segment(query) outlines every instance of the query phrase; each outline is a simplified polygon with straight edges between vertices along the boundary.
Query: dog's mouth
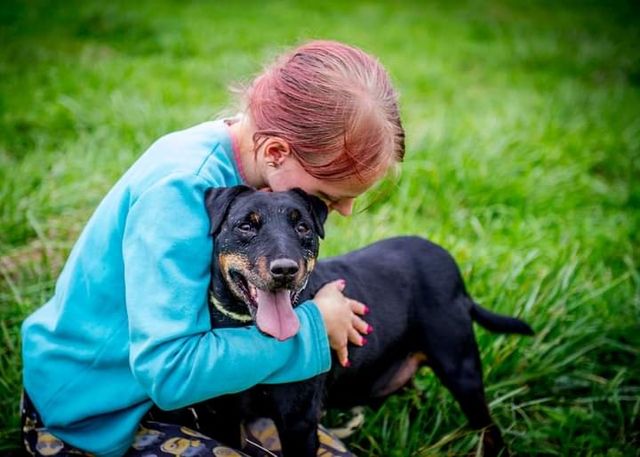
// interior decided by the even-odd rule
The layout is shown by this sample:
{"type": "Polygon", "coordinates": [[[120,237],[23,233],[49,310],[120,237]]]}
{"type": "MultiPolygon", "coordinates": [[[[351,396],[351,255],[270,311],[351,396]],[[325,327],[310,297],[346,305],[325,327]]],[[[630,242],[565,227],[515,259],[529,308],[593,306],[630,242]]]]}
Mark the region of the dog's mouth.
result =
{"type": "Polygon", "coordinates": [[[253,319],[261,331],[281,341],[288,339],[296,335],[299,329],[300,323],[292,307],[296,302],[300,291],[303,287],[294,290],[286,288],[271,289],[265,286],[259,287],[242,272],[237,270],[230,270],[228,276],[232,291],[246,304],[253,319]]]}

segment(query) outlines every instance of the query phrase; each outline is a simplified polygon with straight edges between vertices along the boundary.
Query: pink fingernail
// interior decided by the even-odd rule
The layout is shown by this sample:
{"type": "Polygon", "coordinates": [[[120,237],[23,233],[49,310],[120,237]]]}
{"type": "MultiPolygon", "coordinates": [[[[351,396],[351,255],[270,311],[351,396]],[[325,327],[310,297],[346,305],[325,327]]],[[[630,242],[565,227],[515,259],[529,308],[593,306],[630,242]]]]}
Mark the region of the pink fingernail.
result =
{"type": "Polygon", "coordinates": [[[370,308],[368,306],[364,305],[364,313],[365,315],[369,313],[370,312],[370,308]]]}
{"type": "Polygon", "coordinates": [[[348,360],[344,363],[343,367],[344,366],[345,368],[349,368],[351,366],[351,362],[352,361],[348,360]]]}
{"type": "Polygon", "coordinates": [[[340,279],[339,282],[342,287],[345,287],[346,285],[346,280],[342,279],[340,279]]]}
{"type": "Polygon", "coordinates": [[[367,329],[367,334],[369,334],[373,332],[373,328],[369,323],[367,329]]]}
{"type": "Polygon", "coordinates": [[[366,338],[362,337],[361,344],[363,346],[367,344],[368,340],[366,338]]]}

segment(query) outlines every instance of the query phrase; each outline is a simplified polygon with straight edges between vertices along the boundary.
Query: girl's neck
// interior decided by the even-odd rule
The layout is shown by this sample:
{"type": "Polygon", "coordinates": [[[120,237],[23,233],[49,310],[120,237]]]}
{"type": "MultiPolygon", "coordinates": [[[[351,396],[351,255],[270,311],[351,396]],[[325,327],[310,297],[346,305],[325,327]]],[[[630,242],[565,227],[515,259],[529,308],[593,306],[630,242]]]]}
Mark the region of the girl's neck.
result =
{"type": "Polygon", "coordinates": [[[230,124],[229,129],[232,137],[234,148],[234,155],[237,162],[237,166],[241,173],[242,178],[246,184],[255,188],[261,188],[265,186],[264,180],[261,175],[256,158],[254,150],[253,135],[253,130],[245,117],[240,117],[237,121],[230,124]]]}

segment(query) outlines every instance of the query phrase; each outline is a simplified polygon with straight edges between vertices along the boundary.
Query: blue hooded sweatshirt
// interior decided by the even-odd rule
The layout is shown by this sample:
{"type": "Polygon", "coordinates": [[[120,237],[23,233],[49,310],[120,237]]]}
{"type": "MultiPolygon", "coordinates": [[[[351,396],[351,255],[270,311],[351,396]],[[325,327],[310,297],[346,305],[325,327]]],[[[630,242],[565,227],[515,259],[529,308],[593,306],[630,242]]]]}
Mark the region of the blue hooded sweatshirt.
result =
{"type": "Polygon", "coordinates": [[[154,403],[162,409],[176,409],[224,394],[238,392],[260,383],[279,383],[303,380],[330,369],[330,349],[321,315],[313,302],[305,302],[295,309],[301,325],[298,335],[281,343],[260,333],[255,326],[211,330],[207,297],[213,246],[204,201],[205,190],[211,187],[226,187],[241,183],[233,152],[230,133],[224,121],[208,122],[165,136],[152,145],[112,188],[91,217],[72,250],[56,284],[54,297],[25,320],[22,327],[24,386],[49,432],[71,445],[104,457],[123,455],[130,446],[140,420],[154,403]]]}

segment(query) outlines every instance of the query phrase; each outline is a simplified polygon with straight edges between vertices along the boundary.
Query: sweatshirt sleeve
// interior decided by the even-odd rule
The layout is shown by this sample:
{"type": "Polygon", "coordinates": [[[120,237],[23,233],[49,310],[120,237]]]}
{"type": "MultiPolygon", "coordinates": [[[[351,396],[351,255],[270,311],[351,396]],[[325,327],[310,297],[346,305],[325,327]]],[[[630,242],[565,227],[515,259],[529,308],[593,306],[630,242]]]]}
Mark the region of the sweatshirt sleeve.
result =
{"type": "Polygon", "coordinates": [[[204,202],[204,191],[212,186],[196,174],[171,175],[150,187],[131,204],[124,232],[123,246],[126,297],[130,343],[130,364],[133,374],[155,404],[164,409],[175,409],[214,397],[243,390],[260,383],[279,383],[299,381],[328,370],[330,366],[330,351],[322,318],[314,302],[306,302],[295,309],[301,324],[299,334],[281,343],[260,333],[255,326],[211,330],[207,303],[212,245],[204,202]]]}

